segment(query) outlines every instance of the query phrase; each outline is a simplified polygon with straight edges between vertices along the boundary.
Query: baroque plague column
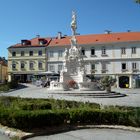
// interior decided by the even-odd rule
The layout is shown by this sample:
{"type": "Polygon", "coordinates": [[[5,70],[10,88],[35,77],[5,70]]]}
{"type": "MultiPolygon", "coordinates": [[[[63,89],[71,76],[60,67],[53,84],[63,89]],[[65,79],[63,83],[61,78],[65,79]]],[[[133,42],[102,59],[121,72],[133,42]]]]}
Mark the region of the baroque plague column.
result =
{"type": "Polygon", "coordinates": [[[85,66],[84,64],[83,55],[81,53],[81,48],[78,46],[76,37],[76,33],[77,25],[76,16],[75,12],[72,12],[72,19],[71,24],[72,36],[70,40],[71,44],[71,46],[69,50],[67,49],[66,48],[64,54],[65,58],[63,64],[63,69],[60,74],[60,82],[51,82],[50,89],[55,90],[70,90],[69,88],[69,84],[67,84],[71,81],[73,81],[75,82],[75,86],[74,89],[85,90],[94,90],[95,88],[95,83],[91,82],[89,82],[87,77],[86,76],[85,66]]]}

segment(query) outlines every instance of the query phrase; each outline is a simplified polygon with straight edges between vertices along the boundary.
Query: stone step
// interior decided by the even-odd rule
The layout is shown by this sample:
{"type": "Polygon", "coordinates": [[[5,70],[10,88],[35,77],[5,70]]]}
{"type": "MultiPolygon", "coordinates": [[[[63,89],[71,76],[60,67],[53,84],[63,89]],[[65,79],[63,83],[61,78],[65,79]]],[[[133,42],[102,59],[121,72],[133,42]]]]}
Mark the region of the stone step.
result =
{"type": "Polygon", "coordinates": [[[88,94],[84,93],[86,94],[82,93],[83,94],[77,93],[69,93],[63,94],[67,96],[81,97],[87,97],[92,98],[90,97],[97,98],[112,98],[123,97],[127,96],[124,94],[116,93],[112,92],[114,93],[89,93],[91,94],[87,93],[88,94]]]}
{"type": "Polygon", "coordinates": [[[89,98],[113,98],[124,97],[127,95],[125,94],[124,94],[116,92],[107,93],[104,91],[98,92],[100,91],[97,92],[93,91],[95,92],[88,91],[90,92],[86,91],[86,92],[81,91],[83,92],[76,91],[78,92],[74,91],[75,92],[71,91],[62,91],[64,92],[58,91],[60,92],[52,92],[49,94],[54,94],[67,96],[74,97],[81,97],[86,98],[84,97],[89,98]]]}

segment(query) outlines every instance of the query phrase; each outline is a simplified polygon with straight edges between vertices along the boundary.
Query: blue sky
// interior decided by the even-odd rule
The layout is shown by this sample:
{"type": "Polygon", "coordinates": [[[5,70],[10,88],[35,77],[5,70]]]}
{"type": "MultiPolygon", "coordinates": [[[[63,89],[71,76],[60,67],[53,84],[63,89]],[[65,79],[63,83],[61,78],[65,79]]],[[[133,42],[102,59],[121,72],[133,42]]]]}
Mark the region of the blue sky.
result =
{"type": "Polygon", "coordinates": [[[77,14],[77,19],[78,27],[77,32],[81,34],[97,34],[104,33],[105,29],[112,30],[112,32],[124,32],[128,30],[135,31],[140,31],[140,5],[134,3],[134,0],[0,0],[0,47],[1,47],[0,56],[7,58],[8,54],[7,48],[12,45],[18,43],[23,39],[29,39],[34,38],[38,34],[43,37],[56,36],[58,31],[61,31],[65,35],[71,35],[70,25],[71,19],[71,10],[75,10],[77,14]]]}

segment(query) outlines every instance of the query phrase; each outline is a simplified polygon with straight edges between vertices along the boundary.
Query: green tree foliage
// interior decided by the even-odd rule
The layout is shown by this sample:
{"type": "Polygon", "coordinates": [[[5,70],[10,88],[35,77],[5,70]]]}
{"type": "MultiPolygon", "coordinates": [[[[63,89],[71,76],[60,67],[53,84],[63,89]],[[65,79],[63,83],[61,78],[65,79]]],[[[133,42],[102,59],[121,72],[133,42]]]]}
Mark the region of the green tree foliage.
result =
{"type": "Polygon", "coordinates": [[[105,76],[100,80],[100,84],[105,88],[107,92],[111,92],[111,86],[113,86],[116,81],[116,79],[115,79],[110,76],[105,76]]]}
{"type": "Polygon", "coordinates": [[[140,0],[135,0],[136,3],[140,4],[140,0]]]}

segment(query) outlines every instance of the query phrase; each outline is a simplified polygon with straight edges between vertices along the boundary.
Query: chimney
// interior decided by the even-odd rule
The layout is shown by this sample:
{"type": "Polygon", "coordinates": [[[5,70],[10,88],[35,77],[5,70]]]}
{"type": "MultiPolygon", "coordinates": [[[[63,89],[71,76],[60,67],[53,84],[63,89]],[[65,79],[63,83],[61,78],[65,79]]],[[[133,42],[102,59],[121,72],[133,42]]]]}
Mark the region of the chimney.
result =
{"type": "Polygon", "coordinates": [[[127,32],[131,32],[131,30],[127,30],[127,32]]]}
{"type": "Polygon", "coordinates": [[[108,30],[105,30],[105,34],[109,34],[113,31],[108,30]]]}
{"type": "Polygon", "coordinates": [[[37,38],[40,38],[40,35],[36,35],[37,38]]]}
{"type": "Polygon", "coordinates": [[[58,34],[57,38],[60,39],[62,38],[62,33],[60,32],[58,32],[58,34]]]}

